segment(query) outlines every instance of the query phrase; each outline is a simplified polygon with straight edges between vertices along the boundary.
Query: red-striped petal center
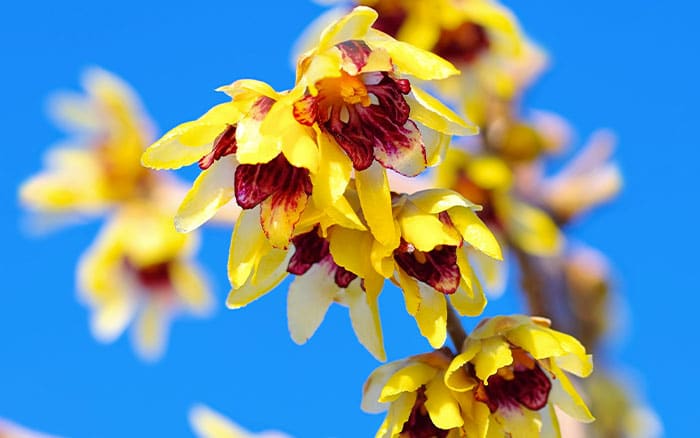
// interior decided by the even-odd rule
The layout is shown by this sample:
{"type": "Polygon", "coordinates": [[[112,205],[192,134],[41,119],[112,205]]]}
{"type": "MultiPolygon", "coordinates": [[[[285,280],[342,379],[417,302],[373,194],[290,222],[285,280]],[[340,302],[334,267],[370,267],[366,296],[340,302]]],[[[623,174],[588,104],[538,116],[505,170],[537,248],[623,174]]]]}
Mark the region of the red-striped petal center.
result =
{"type": "Polygon", "coordinates": [[[453,294],[459,286],[460,282],[460,271],[457,265],[456,246],[441,245],[432,250],[427,252],[419,251],[410,243],[402,241],[400,246],[394,252],[394,258],[398,265],[410,276],[429,285],[439,292],[446,294],[453,294]]]}

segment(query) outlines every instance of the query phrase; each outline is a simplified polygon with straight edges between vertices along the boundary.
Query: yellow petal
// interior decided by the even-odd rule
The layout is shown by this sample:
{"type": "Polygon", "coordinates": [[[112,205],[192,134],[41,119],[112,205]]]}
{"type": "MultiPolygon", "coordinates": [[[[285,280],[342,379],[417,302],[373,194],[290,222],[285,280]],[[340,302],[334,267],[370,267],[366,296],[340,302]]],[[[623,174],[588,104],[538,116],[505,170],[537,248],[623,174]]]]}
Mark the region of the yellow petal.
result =
{"type": "Polygon", "coordinates": [[[421,362],[415,362],[407,365],[399,370],[391,376],[383,388],[379,398],[380,402],[394,401],[403,393],[410,392],[414,392],[423,385],[429,382],[437,373],[437,369],[431,366],[421,362]]]}
{"type": "Polygon", "coordinates": [[[462,426],[464,424],[459,405],[441,379],[434,379],[427,383],[425,392],[426,398],[425,406],[434,425],[443,430],[448,430],[462,426]]]}
{"type": "Polygon", "coordinates": [[[274,248],[259,260],[255,274],[239,287],[232,289],[227,298],[226,304],[229,309],[236,309],[242,307],[259,298],[269,292],[281,282],[287,275],[287,268],[292,252],[281,250],[274,248]]]}
{"type": "Polygon", "coordinates": [[[409,418],[416,401],[417,396],[415,392],[410,392],[402,395],[391,404],[385,420],[375,437],[390,438],[395,437],[399,435],[409,418]]]}
{"type": "Polygon", "coordinates": [[[410,118],[421,123],[429,128],[448,134],[464,136],[477,134],[479,130],[477,126],[467,122],[441,102],[419,87],[412,85],[411,92],[406,98],[411,108],[410,118]]]}
{"type": "Polygon", "coordinates": [[[287,300],[288,329],[294,342],[300,345],[305,343],[311,338],[322,322],[328,309],[338,294],[340,288],[336,285],[334,277],[323,264],[315,263],[307,272],[300,276],[296,276],[290,285],[287,300]]]}
{"type": "Polygon", "coordinates": [[[260,224],[259,216],[260,212],[259,207],[242,211],[239,217],[233,232],[229,256],[228,271],[229,279],[234,289],[243,285],[249,277],[252,271],[257,265],[261,257],[266,254],[271,250],[271,246],[265,237],[260,224]]]}
{"type": "Polygon", "coordinates": [[[460,235],[456,233],[453,227],[440,221],[436,215],[423,213],[413,206],[406,205],[399,216],[398,221],[403,239],[413,244],[418,250],[427,252],[433,250],[436,246],[441,245],[459,246],[462,240],[460,235]]]}
{"type": "Polygon", "coordinates": [[[456,229],[460,232],[465,242],[469,243],[472,247],[497,260],[502,260],[503,258],[500,245],[491,231],[472,210],[468,208],[454,207],[448,211],[449,216],[456,229]]]}
{"type": "Polygon", "coordinates": [[[178,231],[186,233],[194,230],[213,217],[220,208],[234,197],[234,175],[237,163],[233,156],[226,156],[215,162],[207,169],[202,171],[187,194],[179,208],[175,220],[175,226],[178,231]]]}
{"type": "Polygon", "coordinates": [[[476,380],[472,378],[461,368],[475,357],[476,353],[480,350],[480,341],[465,342],[465,349],[453,359],[445,373],[444,381],[448,388],[460,392],[468,391],[476,385],[476,380]]]}
{"type": "Polygon", "coordinates": [[[197,405],[189,412],[189,421],[194,431],[198,438],[249,438],[251,434],[218,413],[203,405],[197,405]]]}
{"type": "Polygon", "coordinates": [[[378,162],[374,162],[370,167],[362,171],[356,171],[355,174],[357,191],[364,216],[367,223],[375,238],[381,243],[386,246],[396,245],[394,247],[398,246],[399,236],[396,235],[392,210],[391,196],[385,169],[378,162]]]}
{"type": "Polygon", "coordinates": [[[550,401],[560,408],[570,416],[579,421],[587,423],[592,422],[594,418],[586,405],[564,372],[554,364],[551,364],[551,371],[555,374],[555,378],[551,379],[552,383],[552,387],[550,393],[550,401]]]}
{"type": "Polygon", "coordinates": [[[475,372],[478,378],[487,383],[488,378],[497,372],[501,368],[513,363],[513,359],[510,348],[507,342],[500,337],[494,337],[483,340],[481,344],[481,349],[476,355],[472,361],[475,366],[475,372]]]}
{"type": "Polygon", "coordinates": [[[140,357],[146,360],[153,361],[161,357],[164,351],[167,338],[168,325],[167,316],[164,309],[160,307],[161,305],[155,302],[150,302],[143,308],[134,328],[134,344],[140,357]]]}
{"type": "Polygon", "coordinates": [[[478,279],[471,268],[464,253],[464,249],[457,249],[457,264],[459,268],[461,277],[460,286],[450,297],[450,301],[460,315],[467,316],[477,316],[482,313],[487,303],[487,301],[478,279]]]}
{"type": "Polygon", "coordinates": [[[379,313],[377,295],[372,293],[367,293],[361,289],[360,280],[355,280],[346,288],[345,295],[345,301],[349,308],[352,326],[359,341],[378,361],[386,361],[386,354],[384,348],[382,329],[379,313]]]}
{"type": "Polygon", "coordinates": [[[319,201],[319,205],[323,208],[332,205],[342,196],[346,189],[352,172],[352,163],[336,142],[332,140],[325,134],[318,134],[318,141],[319,165],[317,173],[311,175],[314,188],[313,193],[314,198],[319,201]]]}
{"type": "Polygon", "coordinates": [[[318,51],[321,52],[341,42],[349,40],[362,39],[367,33],[371,26],[376,20],[378,15],[373,9],[366,7],[358,6],[348,14],[328,26],[321,34],[318,51]]]}
{"type": "Polygon", "coordinates": [[[428,80],[432,80],[443,79],[461,73],[450,62],[434,54],[416,47],[410,44],[398,41],[379,31],[370,28],[366,40],[369,46],[374,49],[379,48],[386,50],[389,53],[398,73],[413,76],[419,79],[428,80]]]}
{"type": "Polygon", "coordinates": [[[334,259],[335,263],[356,274],[362,278],[370,277],[373,273],[373,269],[368,256],[372,250],[373,238],[369,233],[340,227],[334,227],[329,230],[328,236],[330,252],[334,259]],[[348,248],[354,249],[348,252],[348,248]]]}
{"type": "Polygon", "coordinates": [[[445,342],[447,334],[446,330],[447,312],[445,296],[426,285],[419,281],[420,301],[415,317],[418,326],[421,333],[429,342],[432,347],[437,349],[443,346],[445,342]]]}
{"type": "Polygon", "coordinates": [[[441,188],[433,188],[419,191],[408,196],[410,202],[426,213],[436,214],[450,209],[454,207],[477,208],[477,206],[453,190],[441,188]]]}
{"type": "Polygon", "coordinates": [[[370,413],[380,413],[387,409],[388,403],[379,403],[379,398],[382,390],[390,378],[400,369],[406,365],[406,360],[401,360],[382,365],[375,369],[366,380],[363,386],[363,393],[361,405],[361,409],[365,412],[370,413]]]}

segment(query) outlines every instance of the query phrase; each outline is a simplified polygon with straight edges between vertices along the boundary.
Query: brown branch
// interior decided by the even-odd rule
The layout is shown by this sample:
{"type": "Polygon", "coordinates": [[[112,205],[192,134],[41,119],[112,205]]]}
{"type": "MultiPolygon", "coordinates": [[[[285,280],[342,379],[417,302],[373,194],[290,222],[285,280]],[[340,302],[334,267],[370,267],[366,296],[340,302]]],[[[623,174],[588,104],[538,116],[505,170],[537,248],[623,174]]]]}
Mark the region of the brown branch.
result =
{"type": "Polygon", "coordinates": [[[447,331],[454,346],[456,354],[459,354],[467,337],[467,333],[462,324],[460,319],[453,306],[447,301],[447,331]]]}

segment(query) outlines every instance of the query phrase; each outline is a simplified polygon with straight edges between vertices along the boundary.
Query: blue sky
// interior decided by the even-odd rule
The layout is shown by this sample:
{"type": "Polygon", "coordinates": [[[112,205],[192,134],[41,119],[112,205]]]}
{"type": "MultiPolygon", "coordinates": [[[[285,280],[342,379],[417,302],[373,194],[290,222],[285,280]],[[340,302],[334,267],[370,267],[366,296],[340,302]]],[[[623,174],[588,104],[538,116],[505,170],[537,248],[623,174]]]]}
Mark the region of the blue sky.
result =
{"type": "MultiPolygon", "coordinates": [[[[377,363],[355,341],[345,309],[334,307],[314,338],[304,347],[295,346],[286,332],[285,294],[281,289],[241,311],[227,311],[222,305],[228,289],[225,267],[230,231],[223,228],[206,230],[200,261],[209,269],[220,306],[212,320],[180,319],[174,323],[167,355],[158,364],[144,365],[133,353],[127,336],[108,346],[97,344],[88,333],[87,310],[74,299],[74,264],[100,227],[97,221],[35,239],[22,230],[16,190],[21,181],[41,168],[41,152],[64,137],[45,116],[45,99],[55,89],[76,89],[82,69],[97,64],[122,76],[136,88],[161,131],[195,117],[224,99],[212,90],[239,78],[258,78],[282,89],[292,85],[293,75],[288,62],[290,46],[305,25],[323,10],[307,1],[275,2],[138,2],[130,0],[102,3],[71,0],[39,4],[14,2],[5,6],[0,34],[3,151],[6,158],[0,177],[1,226],[4,231],[0,265],[0,415],[34,428],[70,437],[191,436],[185,413],[194,402],[205,402],[253,430],[278,428],[298,437],[351,437],[372,435],[382,418],[359,412],[361,384],[377,363]]],[[[614,263],[631,318],[625,337],[616,346],[621,365],[635,370],[648,400],[660,413],[668,436],[681,436],[695,411],[698,350],[694,334],[700,302],[696,277],[698,173],[697,104],[700,100],[697,16],[700,6],[688,1],[618,1],[557,2],[535,0],[510,3],[529,34],[551,51],[553,66],[528,97],[532,107],[556,111],[570,120],[582,141],[597,127],[613,128],[621,141],[616,155],[625,177],[625,188],[618,200],[572,228],[575,236],[604,251],[614,263]]],[[[389,358],[394,359],[427,350],[396,291],[387,291],[381,302],[389,358]]],[[[518,311],[519,300],[512,294],[489,305],[488,314],[518,311]]]]}

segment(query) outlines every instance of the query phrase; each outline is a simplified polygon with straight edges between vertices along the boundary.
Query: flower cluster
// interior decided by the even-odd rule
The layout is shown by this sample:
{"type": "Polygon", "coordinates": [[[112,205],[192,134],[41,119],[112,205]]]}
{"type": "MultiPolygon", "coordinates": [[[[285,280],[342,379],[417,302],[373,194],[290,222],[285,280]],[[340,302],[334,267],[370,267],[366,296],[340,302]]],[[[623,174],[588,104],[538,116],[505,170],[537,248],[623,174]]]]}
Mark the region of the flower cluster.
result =
{"type": "Polygon", "coordinates": [[[170,219],[174,211],[174,202],[182,192],[182,185],[172,178],[144,168],[140,165],[140,157],[152,138],[150,124],[132,90],[120,79],[105,71],[94,69],[85,74],[85,95],[68,94],[57,97],[53,106],[59,121],[77,134],[71,144],[50,151],[47,162],[48,169],[30,179],[20,188],[21,201],[43,220],[68,219],[74,216],[107,215],[107,223],[95,242],[82,258],[78,268],[80,298],[92,309],[91,330],[99,341],[110,342],[120,335],[131,321],[136,320],[134,341],[140,356],[153,360],[163,353],[169,319],[181,310],[200,315],[206,314],[211,305],[210,293],[202,272],[190,261],[198,242],[198,235],[184,236],[176,232],[170,219]]]}
{"type": "Polygon", "coordinates": [[[491,234],[473,212],[480,207],[448,190],[431,190],[408,195],[392,192],[386,169],[411,177],[440,162],[452,135],[474,134],[477,130],[411,81],[442,79],[458,72],[448,61],[372,29],[378,13],[361,6],[324,29],[316,46],[298,58],[296,87],[279,93],[259,81],[241,80],[221,89],[233,99],[214,108],[200,118],[174,128],[145,152],[142,163],[152,168],[173,168],[197,162],[202,171],[179,209],[175,224],[180,231],[190,231],[205,222],[223,205],[234,199],[243,210],[232,237],[228,274],[233,288],[227,302],[230,308],[242,307],[273,288],[289,273],[296,276],[289,293],[289,324],[293,340],[303,343],[313,334],[333,300],[348,305],[358,339],[378,358],[385,359],[376,299],[386,278],[402,286],[409,312],[416,318],[422,334],[437,348],[446,340],[446,295],[450,295],[459,313],[478,316],[486,303],[464,252],[468,247],[500,259],[500,249],[491,234]]]}
{"type": "Polygon", "coordinates": [[[557,417],[554,410],[554,405],[579,421],[590,422],[593,418],[563,369],[584,378],[592,372],[591,359],[581,344],[570,336],[550,329],[546,320],[516,315],[490,318],[482,321],[466,340],[461,353],[454,357],[449,351],[440,350],[384,365],[376,370],[368,379],[364,389],[363,408],[369,412],[380,412],[388,409],[387,416],[376,437],[482,437],[503,436],[537,437],[547,431],[558,431],[557,417]]]}

